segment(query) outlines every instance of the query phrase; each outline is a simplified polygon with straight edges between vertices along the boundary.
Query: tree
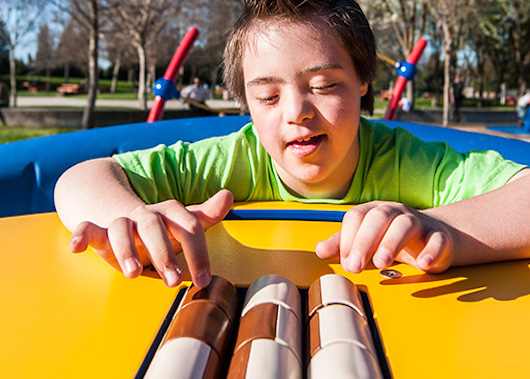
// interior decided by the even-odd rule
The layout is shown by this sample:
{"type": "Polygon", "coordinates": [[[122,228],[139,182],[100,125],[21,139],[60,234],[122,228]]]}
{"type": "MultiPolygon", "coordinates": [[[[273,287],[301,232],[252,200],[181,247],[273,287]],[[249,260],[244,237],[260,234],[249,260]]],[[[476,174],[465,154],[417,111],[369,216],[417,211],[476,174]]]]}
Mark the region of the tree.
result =
{"type": "Polygon", "coordinates": [[[223,59],[223,53],[227,38],[228,32],[241,12],[243,3],[237,0],[218,0],[214,2],[204,0],[202,1],[196,1],[193,8],[189,5],[189,20],[199,28],[200,32],[200,41],[198,41],[187,62],[187,66],[191,68],[192,76],[199,76],[208,79],[212,85],[212,91],[218,80],[223,59]]]}
{"type": "Polygon", "coordinates": [[[513,53],[513,58],[515,73],[517,77],[519,93],[522,95],[529,86],[527,74],[525,75],[528,65],[527,61],[530,56],[530,2],[521,0],[509,0],[507,1],[499,1],[503,8],[505,17],[505,28],[509,36],[508,40],[512,48],[510,49],[513,53]]]}
{"type": "Polygon", "coordinates": [[[7,44],[9,48],[9,66],[11,94],[11,106],[16,108],[17,104],[16,71],[15,49],[25,42],[30,32],[34,31],[38,24],[40,16],[44,7],[44,0],[3,0],[0,9],[0,23],[4,26],[0,29],[1,37],[7,44]]]}
{"type": "Polygon", "coordinates": [[[479,4],[481,0],[471,0],[466,3],[463,3],[457,0],[426,0],[431,13],[437,21],[442,33],[442,54],[444,58],[444,75],[443,98],[443,126],[448,126],[449,122],[450,100],[450,86],[452,82],[452,72],[456,63],[456,59],[457,46],[462,30],[462,26],[468,16],[469,17],[479,4]]]}
{"type": "Polygon", "coordinates": [[[35,67],[38,71],[44,71],[46,75],[46,92],[49,92],[50,88],[50,84],[51,72],[55,65],[54,58],[54,41],[52,36],[47,25],[42,25],[39,31],[37,52],[34,63],[35,67]]]}
{"type": "Polygon", "coordinates": [[[146,87],[147,93],[154,86],[154,82],[158,79],[156,73],[158,65],[164,65],[164,69],[171,59],[179,43],[180,37],[179,28],[169,24],[165,29],[161,29],[158,34],[152,34],[150,35],[146,45],[147,70],[146,87]],[[160,41],[164,41],[164,43],[160,43],[160,41]]]}
{"type": "MultiPolygon", "coordinates": [[[[425,28],[427,12],[426,4],[418,0],[382,0],[382,4],[390,16],[390,21],[395,37],[399,44],[401,52],[401,60],[405,61],[417,40],[425,34],[425,28]]],[[[407,98],[414,104],[414,89],[413,81],[408,81],[406,86],[407,98]]]]}
{"type": "Polygon", "coordinates": [[[128,56],[132,55],[132,53],[127,51],[130,50],[130,46],[128,42],[127,36],[121,33],[120,29],[111,24],[108,30],[107,29],[103,35],[103,39],[105,44],[106,57],[112,64],[113,69],[112,74],[112,78],[110,90],[111,93],[115,93],[117,88],[118,76],[123,63],[125,63],[128,56]]]}
{"type": "Polygon", "coordinates": [[[100,15],[100,9],[102,0],[50,0],[59,10],[67,12],[70,16],[84,31],[88,38],[88,44],[87,57],[88,67],[87,74],[88,78],[87,91],[87,102],[84,109],[82,121],[82,128],[85,129],[93,127],[93,116],[98,88],[98,65],[99,43],[100,15]]]}
{"type": "MultiPolygon", "coordinates": [[[[10,73],[9,72],[9,46],[4,36],[6,35],[5,30],[4,32],[0,32],[0,74],[10,73]]],[[[3,24],[0,19],[0,29],[4,28],[3,24]]]]}
{"type": "Polygon", "coordinates": [[[89,38],[80,26],[75,19],[70,19],[66,27],[62,31],[56,51],[55,56],[57,66],[58,65],[63,65],[64,69],[64,82],[69,83],[70,69],[73,66],[80,68],[86,73],[88,73],[88,44],[89,38]]]}
{"type": "Polygon", "coordinates": [[[137,52],[139,64],[138,87],[138,95],[139,105],[141,109],[147,109],[146,88],[146,79],[147,57],[146,49],[148,41],[152,40],[154,36],[159,35],[161,30],[165,29],[169,23],[173,22],[180,8],[181,0],[108,0],[109,10],[109,17],[114,23],[114,27],[119,29],[121,35],[127,35],[137,52]]]}

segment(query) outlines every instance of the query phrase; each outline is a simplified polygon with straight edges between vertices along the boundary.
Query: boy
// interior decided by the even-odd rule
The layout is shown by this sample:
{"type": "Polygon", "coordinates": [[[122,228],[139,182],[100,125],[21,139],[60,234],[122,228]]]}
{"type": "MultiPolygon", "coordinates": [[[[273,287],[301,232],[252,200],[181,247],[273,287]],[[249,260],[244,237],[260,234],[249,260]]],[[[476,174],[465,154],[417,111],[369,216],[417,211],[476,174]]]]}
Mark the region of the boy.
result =
{"type": "Polygon", "coordinates": [[[56,186],[56,208],[63,222],[73,233],[70,246],[71,251],[83,251],[90,244],[103,259],[130,278],[138,276],[145,265],[152,263],[167,285],[175,287],[181,280],[181,272],[176,262],[175,252],[184,252],[194,284],[205,287],[211,278],[204,230],[223,219],[233,201],[282,200],[359,204],[346,213],[341,232],[316,245],[316,254],[322,258],[341,258],[341,264],[347,271],[360,272],[371,258],[378,268],[386,268],[396,259],[428,272],[443,272],[448,266],[530,257],[530,228],[525,226],[530,208],[530,170],[504,159],[494,152],[475,152],[461,156],[444,143],[423,143],[402,129],[393,129],[360,118],[360,110],[373,111],[373,95],[370,83],[375,75],[375,42],[368,23],[355,1],[307,0],[255,0],[248,2],[245,12],[235,26],[225,50],[225,79],[230,91],[249,108],[253,122],[234,134],[191,144],[183,143],[81,163],[63,174],[56,186]]]}

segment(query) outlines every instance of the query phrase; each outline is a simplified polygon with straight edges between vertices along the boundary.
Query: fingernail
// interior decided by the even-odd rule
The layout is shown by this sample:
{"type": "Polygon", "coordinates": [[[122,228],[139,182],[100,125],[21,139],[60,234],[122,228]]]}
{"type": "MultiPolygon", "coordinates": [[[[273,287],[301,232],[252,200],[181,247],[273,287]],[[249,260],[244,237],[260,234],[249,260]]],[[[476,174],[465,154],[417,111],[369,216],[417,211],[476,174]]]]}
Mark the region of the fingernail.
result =
{"type": "Polygon", "coordinates": [[[78,251],[78,244],[80,243],[81,239],[79,236],[74,236],[70,238],[69,248],[70,250],[76,252],[78,251]]]}
{"type": "Polygon", "coordinates": [[[124,261],[124,273],[126,276],[132,274],[140,268],[140,264],[137,259],[133,258],[129,258],[124,261]]]}
{"type": "Polygon", "coordinates": [[[347,261],[348,271],[355,273],[362,271],[362,262],[360,257],[356,254],[351,254],[353,255],[350,255],[347,261]]]}
{"type": "Polygon", "coordinates": [[[197,277],[197,283],[196,283],[198,287],[203,288],[209,285],[211,278],[211,274],[207,271],[202,271],[197,277]]]}
{"type": "Polygon", "coordinates": [[[428,255],[425,255],[420,258],[420,260],[421,266],[425,268],[430,268],[434,260],[433,260],[432,256],[428,255]]]}
{"type": "Polygon", "coordinates": [[[171,268],[167,269],[164,273],[164,278],[165,282],[168,287],[173,287],[179,284],[182,276],[182,273],[179,267],[176,268],[171,268]]]}
{"type": "Polygon", "coordinates": [[[385,249],[381,249],[376,252],[376,256],[379,261],[382,265],[386,267],[390,265],[392,263],[393,259],[391,254],[390,251],[389,251],[385,249]]]}
{"type": "Polygon", "coordinates": [[[319,253],[320,250],[324,248],[321,247],[325,244],[322,242],[318,242],[315,246],[315,252],[317,256],[320,256],[319,253]]]}

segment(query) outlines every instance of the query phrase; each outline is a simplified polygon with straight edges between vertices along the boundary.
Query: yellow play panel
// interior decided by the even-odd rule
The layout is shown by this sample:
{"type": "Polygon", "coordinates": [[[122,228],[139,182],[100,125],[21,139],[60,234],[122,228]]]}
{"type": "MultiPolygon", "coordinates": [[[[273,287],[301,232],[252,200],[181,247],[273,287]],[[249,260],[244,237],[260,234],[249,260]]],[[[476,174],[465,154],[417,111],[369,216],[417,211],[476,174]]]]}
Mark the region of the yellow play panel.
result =
{"type": "MultiPolygon", "coordinates": [[[[283,275],[301,288],[306,288],[321,275],[338,273],[346,276],[368,295],[391,375],[396,378],[472,378],[525,377],[530,371],[530,329],[527,324],[530,311],[530,261],[526,260],[452,269],[441,275],[427,275],[409,266],[394,265],[404,275],[399,279],[384,279],[377,269],[370,268],[359,274],[345,273],[337,261],[322,261],[313,253],[315,244],[339,230],[339,222],[254,220],[250,221],[226,221],[210,229],[207,234],[213,273],[225,277],[238,286],[245,287],[264,274],[283,275]]],[[[92,252],[73,254],[68,251],[69,232],[65,230],[54,213],[0,219],[0,337],[0,376],[8,378],[78,378],[87,377],[130,378],[135,376],[179,290],[166,288],[161,280],[146,277],[130,280],[110,268],[92,252]]],[[[345,206],[291,204],[285,203],[256,203],[237,206],[241,209],[291,208],[317,210],[346,210],[345,206]]]]}

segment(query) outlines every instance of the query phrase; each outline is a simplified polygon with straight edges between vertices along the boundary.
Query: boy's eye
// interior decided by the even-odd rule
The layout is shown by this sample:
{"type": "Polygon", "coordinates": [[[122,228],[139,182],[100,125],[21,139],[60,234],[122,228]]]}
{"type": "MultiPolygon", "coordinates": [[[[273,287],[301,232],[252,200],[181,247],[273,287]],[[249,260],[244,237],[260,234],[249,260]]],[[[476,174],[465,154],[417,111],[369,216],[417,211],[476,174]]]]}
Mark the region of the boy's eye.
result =
{"type": "Polygon", "coordinates": [[[324,93],[328,92],[335,88],[337,85],[336,83],[332,83],[332,84],[320,86],[311,86],[312,90],[317,92],[324,93]]]}
{"type": "Polygon", "coordinates": [[[257,98],[258,102],[262,104],[271,104],[279,97],[276,95],[272,96],[270,96],[261,98],[257,98]]]}

